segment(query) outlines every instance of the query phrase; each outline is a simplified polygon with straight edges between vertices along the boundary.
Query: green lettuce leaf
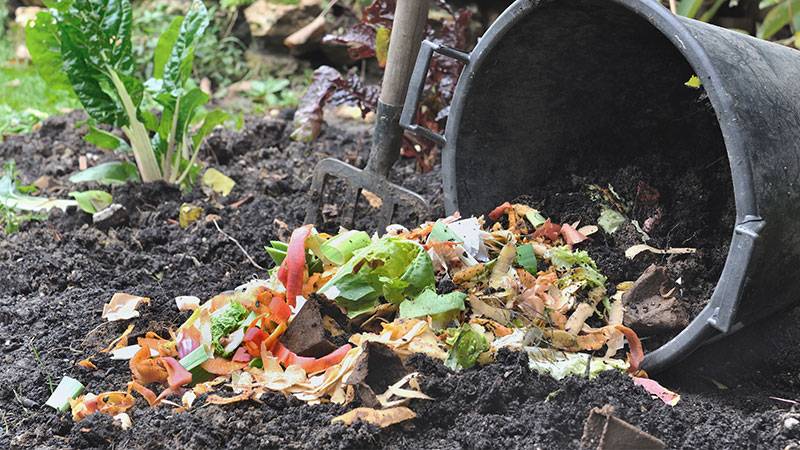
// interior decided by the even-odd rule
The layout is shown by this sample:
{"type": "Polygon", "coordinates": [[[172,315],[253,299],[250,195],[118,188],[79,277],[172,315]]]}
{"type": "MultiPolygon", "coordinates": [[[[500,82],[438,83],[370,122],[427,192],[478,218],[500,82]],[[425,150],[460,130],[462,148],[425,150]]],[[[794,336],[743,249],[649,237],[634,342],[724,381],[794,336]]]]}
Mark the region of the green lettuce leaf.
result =
{"type": "Polygon", "coordinates": [[[517,248],[516,263],[527,271],[533,275],[537,275],[537,261],[532,244],[523,244],[517,248]]]}
{"type": "Polygon", "coordinates": [[[612,234],[618,230],[627,220],[624,215],[610,208],[604,207],[597,221],[598,225],[608,234],[612,234]]]}
{"type": "Polygon", "coordinates": [[[406,300],[401,303],[399,309],[399,318],[411,318],[427,316],[433,316],[454,311],[463,311],[465,307],[464,301],[467,296],[465,293],[456,291],[442,295],[438,295],[433,289],[427,289],[412,300],[406,300]]]}
{"type": "Polygon", "coordinates": [[[215,311],[211,318],[211,341],[215,355],[227,356],[224,351],[224,347],[220,342],[221,338],[227,336],[234,331],[240,326],[240,322],[248,315],[248,310],[242,306],[239,302],[232,301],[221,310],[215,311]]]}
{"type": "Polygon", "coordinates": [[[450,241],[455,242],[459,242],[463,239],[452,231],[446,224],[441,221],[437,221],[434,225],[428,237],[427,242],[446,242],[450,241]]]}
{"type": "Polygon", "coordinates": [[[432,289],[426,289],[413,300],[406,300],[401,303],[399,309],[399,318],[413,318],[418,317],[431,316],[432,320],[432,327],[435,329],[442,329],[455,320],[465,308],[464,300],[467,296],[465,293],[456,291],[443,295],[439,295],[432,289]]]}
{"type": "Polygon", "coordinates": [[[584,282],[590,286],[604,286],[607,279],[598,270],[595,262],[591,258],[586,251],[571,251],[566,245],[549,249],[550,262],[558,269],[563,271],[570,270],[570,276],[565,280],[570,281],[584,282]]]}
{"type": "Polygon", "coordinates": [[[458,330],[454,340],[453,345],[448,354],[445,365],[453,370],[467,369],[475,365],[480,354],[490,349],[489,345],[483,334],[473,329],[469,324],[465,323],[458,330]]]}
{"type": "Polygon", "coordinates": [[[363,310],[375,305],[381,296],[392,302],[398,303],[417,294],[427,287],[432,287],[435,283],[431,261],[424,249],[416,242],[394,237],[385,237],[359,250],[342,266],[334,277],[320,289],[320,293],[325,293],[334,287],[336,301],[352,315],[354,310],[363,310]]]}
{"type": "Polygon", "coordinates": [[[561,270],[566,270],[578,265],[585,265],[596,268],[596,265],[587,252],[583,250],[573,251],[566,246],[552,247],[549,252],[551,263],[561,270]]]}

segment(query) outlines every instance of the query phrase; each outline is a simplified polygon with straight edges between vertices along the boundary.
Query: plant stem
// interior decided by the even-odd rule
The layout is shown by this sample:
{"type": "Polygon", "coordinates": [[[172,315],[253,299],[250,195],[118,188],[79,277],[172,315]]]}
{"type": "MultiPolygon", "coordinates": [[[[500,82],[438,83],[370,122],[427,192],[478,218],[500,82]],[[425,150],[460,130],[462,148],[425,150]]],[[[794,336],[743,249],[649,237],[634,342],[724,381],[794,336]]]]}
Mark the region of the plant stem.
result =
{"type": "MultiPolygon", "coordinates": [[[[186,168],[179,178],[176,180],[176,184],[181,184],[189,173],[196,162],[200,147],[199,145],[195,148],[186,168]]],[[[189,148],[189,143],[185,142],[185,148],[189,148]]],[[[187,139],[184,137],[185,140],[187,139]]]]}
{"type": "Polygon", "coordinates": [[[121,127],[123,131],[130,140],[135,159],[143,182],[151,182],[163,179],[147,130],[141,122],[137,119],[136,109],[128,92],[118,75],[113,69],[107,68],[108,72],[111,79],[123,104],[124,108],[129,119],[129,125],[121,127]]]}
{"type": "Polygon", "coordinates": [[[177,158],[173,158],[175,151],[175,136],[178,122],[181,98],[182,97],[178,96],[173,113],[171,128],[168,140],[167,151],[162,164],[163,170],[163,175],[166,180],[173,182],[175,174],[173,172],[177,170],[177,158]]]}

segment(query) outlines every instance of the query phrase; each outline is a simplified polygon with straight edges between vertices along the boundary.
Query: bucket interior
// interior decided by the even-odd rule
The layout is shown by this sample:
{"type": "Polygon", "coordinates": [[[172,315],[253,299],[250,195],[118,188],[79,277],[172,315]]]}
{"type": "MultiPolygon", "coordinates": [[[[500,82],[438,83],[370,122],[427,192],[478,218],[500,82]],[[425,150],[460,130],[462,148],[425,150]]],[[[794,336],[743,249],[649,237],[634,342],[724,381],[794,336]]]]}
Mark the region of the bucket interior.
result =
{"type": "MultiPolygon", "coordinates": [[[[708,300],[722,270],[735,219],[735,205],[726,148],[713,107],[703,89],[685,85],[695,72],[680,52],[656,27],[621,5],[605,0],[564,0],[546,3],[530,11],[490,46],[466,94],[456,132],[455,180],[461,214],[483,214],[501,202],[534,194],[557,178],[567,184],[593,183],[606,188],[608,183],[639,184],[656,188],[670,215],[681,214],[682,225],[655,231],[650,246],[697,247],[693,271],[699,272],[705,264],[707,273],[692,273],[681,281],[704,286],[685,294],[697,304],[691,309],[692,318],[708,300]]],[[[661,256],[628,263],[619,277],[628,278],[653,263],[669,266],[672,277],[681,277],[680,258],[661,256]]],[[[638,197],[625,199],[635,210],[638,197]]],[[[620,237],[596,238],[612,242],[620,237]]],[[[571,200],[562,195],[560,206],[571,200]]],[[[639,188],[629,185],[627,193],[639,188]]],[[[559,217],[565,221],[575,217],[559,217]]]]}

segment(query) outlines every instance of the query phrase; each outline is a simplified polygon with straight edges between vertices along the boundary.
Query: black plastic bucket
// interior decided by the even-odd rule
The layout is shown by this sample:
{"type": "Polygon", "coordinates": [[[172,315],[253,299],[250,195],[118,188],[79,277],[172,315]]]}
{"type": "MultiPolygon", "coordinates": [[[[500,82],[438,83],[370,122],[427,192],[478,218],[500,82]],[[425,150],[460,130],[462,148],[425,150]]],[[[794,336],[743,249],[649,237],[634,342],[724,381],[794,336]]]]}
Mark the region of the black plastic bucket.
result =
{"type": "Polygon", "coordinates": [[[570,149],[569,157],[590,161],[602,152],[671,151],[652,139],[669,127],[688,144],[699,141],[728,153],[737,215],[724,270],[706,307],[678,336],[645,357],[644,368],[654,373],[673,365],[703,345],[800,301],[800,233],[796,230],[800,215],[800,52],[718,27],[673,15],[655,0],[565,0],[543,1],[518,0],[497,19],[470,54],[426,43],[422,46],[401,122],[404,128],[442,144],[444,196],[447,213],[482,214],[504,201],[529,192],[543,176],[557,176],[556,168],[563,167],[564,149],[570,149]],[[436,52],[466,63],[455,92],[444,137],[412,124],[431,55],[436,52]],[[692,123],[682,83],[695,73],[701,79],[714,113],[706,123],[692,123]]]}

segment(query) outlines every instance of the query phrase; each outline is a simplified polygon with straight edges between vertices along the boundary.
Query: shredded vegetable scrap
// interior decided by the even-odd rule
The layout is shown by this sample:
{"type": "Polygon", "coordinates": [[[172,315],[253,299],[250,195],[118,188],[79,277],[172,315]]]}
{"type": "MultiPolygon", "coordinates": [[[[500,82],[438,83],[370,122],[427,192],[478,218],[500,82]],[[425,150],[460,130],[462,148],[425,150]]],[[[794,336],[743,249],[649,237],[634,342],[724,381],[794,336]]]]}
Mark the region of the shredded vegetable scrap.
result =
{"type": "MultiPolygon", "coordinates": [[[[387,235],[371,237],[364,231],[345,230],[333,236],[317,232],[310,224],[294,229],[287,244],[272,240],[266,249],[277,265],[266,280],[256,280],[202,302],[177,301],[177,306],[189,316],[166,340],[151,332],[128,346],[128,329],[113,347],[116,359],[128,359],[132,377],[126,392],[90,394],[70,400],[76,421],[94,412],[119,415],[133,405],[133,390],[153,407],[165,402],[184,412],[198,402],[224,404],[260,398],[268,390],[313,403],[329,402],[347,404],[355,398],[355,386],[347,381],[356,369],[367,342],[381,343],[403,360],[418,352],[440,361],[453,370],[465,370],[475,365],[489,363],[500,347],[515,347],[528,352],[531,368],[558,378],[608,370],[627,371],[636,375],[644,353],[636,333],[623,325],[622,285],[614,296],[608,296],[605,277],[587,252],[578,247],[599,229],[595,225],[559,224],[527,205],[504,203],[490,213],[491,226],[482,218],[451,216],[410,230],[398,225],[389,226],[387,235]]],[[[366,409],[336,419],[345,423],[363,419],[381,426],[414,417],[401,406],[411,401],[431,401],[412,373],[400,379],[385,379],[386,392],[375,392],[377,404],[389,409],[377,412],[366,409]]]]}

